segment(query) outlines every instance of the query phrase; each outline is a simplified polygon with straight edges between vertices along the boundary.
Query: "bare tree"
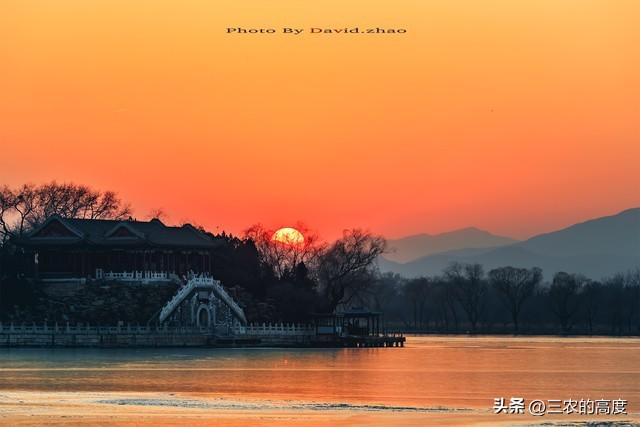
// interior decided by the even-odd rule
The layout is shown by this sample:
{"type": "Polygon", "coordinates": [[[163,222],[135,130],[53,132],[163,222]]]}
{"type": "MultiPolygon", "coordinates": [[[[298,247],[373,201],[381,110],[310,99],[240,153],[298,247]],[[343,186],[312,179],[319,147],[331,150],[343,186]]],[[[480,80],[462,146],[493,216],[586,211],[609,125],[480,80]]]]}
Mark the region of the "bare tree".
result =
{"type": "Polygon", "coordinates": [[[319,260],[318,275],[322,291],[327,299],[330,309],[333,310],[341,304],[347,304],[369,286],[375,273],[376,268],[375,261],[386,249],[386,241],[382,236],[378,236],[359,229],[344,230],[342,238],[333,243],[322,255],[319,260]]]}
{"type": "Polygon", "coordinates": [[[602,283],[595,281],[587,281],[583,288],[581,295],[582,296],[584,309],[587,325],[589,335],[593,335],[595,320],[601,305],[602,291],[602,283]]]}
{"type": "Polygon", "coordinates": [[[10,222],[10,218],[13,212],[15,203],[15,194],[7,185],[0,187],[0,245],[4,246],[7,239],[11,236],[12,226],[10,222]]]}
{"type": "Polygon", "coordinates": [[[627,334],[640,333],[640,268],[637,269],[629,271],[624,275],[624,292],[625,296],[624,313],[626,321],[627,334]],[[634,322],[636,330],[634,332],[634,322]]]}
{"type": "Polygon", "coordinates": [[[356,298],[352,303],[362,305],[387,314],[399,316],[405,324],[408,324],[404,318],[405,310],[405,306],[404,302],[401,298],[401,293],[405,286],[406,279],[399,275],[394,273],[386,272],[388,273],[375,274],[372,281],[368,285],[356,298]]]}
{"type": "Polygon", "coordinates": [[[436,292],[436,297],[441,304],[441,311],[445,325],[445,329],[449,331],[448,320],[448,314],[450,313],[452,318],[454,331],[458,331],[459,321],[457,307],[457,293],[455,288],[451,284],[447,278],[440,277],[435,280],[437,294],[436,292]]]}
{"type": "Polygon", "coordinates": [[[465,312],[470,323],[472,332],[476,332],[476,328],[484,309],[487,290],[487,284],[484,278],[484,271],[482,265],[478,264],[468,264],[452,263],[445,271],[445,276],[449,282],[455,289],[455,295],[459,303],[465,312]]]}
{"type": "Polygon", "coordinates": [[[54,214],[69,218],[98,219],[126,219],[131,213],[130,206],[123,204],[114,191],[101,192],[92,189],[87,186],[68,183],[59,184],[54,181],[36,188],[36,208],[32,219],[33,225],[40,223],[50,216],[54,214]]]}
{"type": "Polygon", "coordinates": [[[409,280],[405,286],[405,296],[409,305],[411,305],[413,309],[413,323],[415,329],[423,328],[427,315],[426,310],[426,306],[429,295],[431,292],[432,284],[430,279],[425,277],[409,280]]]}
{"type": "Polygon", "coordinates": [[[619,335],[623,334],[624,328],[624,313],[622,309],[626,303],[625,286],[625,279],[624,274],[618,273],[609,278],[604,281],[604,288],[605,292],[603,297],[605,314],[608,319],[609,327],[609,334],[614,335],[619,335]]]}
{"type": "Polygon", "coordinates": [[[542,270],[538,268],[527,269],[523,268],[505,267],[491,270],[488,274],[490,283],[503,297],[510,312],[515,334],[519,333],[519,319],[522,308],[526,300],[532,296],[542,279],[542,270]]]}
{"type": "Polygon", "coordinates": [[[588,280],[584,277],[579,275],[571,274],[564,272],[559,272],[554,275],[553,281],[549,289],[550,305],[552,311],[560,324],[562,332],[566,334],[570,331],[572,320],[579,307],[578,295],[583,285],[588,280]]]}
{"type": "Polygon", "coordinates": [[[0,242],[6,242],[9,238],[19,236],[43,223],[50,216],[55,214],[69,218],[102,219],[126,219],[131,213],[130,206],[122,203],[115,193],[111,191],[102,192],[93,190],[86,186],[69,183],[59,184],[54,182],[37,186],[29,184],[13,189],[5,185],[0,188],[0,242]]]}
{"type": "Polygon", "coordinates": [[[253,241],[259,253],[261,263],[271,269],[276,277],[281,278],[294,274],[295,270],[301,263],[311,270],[315,269],[319,257],[325,247],[320,241],[318,235],[303,224],[299,223],[295,227],[302,235],[304,239],[300,242],[281,242],[274,240],[274,234],[276,230],[267,229],[260,224],[254,225],[245,231],[245,238],[253,241]]]}
{"type": "Polygon", "coordinates": [[[2,209],[0,213],[0,223],[2,227],[2,242],[5,243],[9,238],[22,235],[32,225],[30,220],[34,215],[37,202],[37,191],[34,185],[27,184],[14,190],[7,186],[3,186],[1,191],[0,202],[2,209]]]}
{"type": "Polygon", "coordinates": [[[155,219],[162,220],[167,218],[167,213],[163,208],[159,207],[157,208],[152,209],[146,214],[146,219],[150,220],[155,219]]]}

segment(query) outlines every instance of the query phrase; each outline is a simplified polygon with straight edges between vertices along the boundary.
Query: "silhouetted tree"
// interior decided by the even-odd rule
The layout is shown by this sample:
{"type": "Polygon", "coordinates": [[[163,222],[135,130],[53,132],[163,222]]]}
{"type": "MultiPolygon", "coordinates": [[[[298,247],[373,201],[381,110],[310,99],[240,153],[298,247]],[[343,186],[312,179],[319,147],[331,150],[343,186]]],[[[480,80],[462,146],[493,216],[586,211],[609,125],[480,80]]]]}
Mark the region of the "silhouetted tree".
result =
{"type": "Polygon", "coordinates": [[[624,287],[625,283],[624,276],[621,272],[605,280],[603,290],[603,294],[604,308],[609,325],[609,333],[612,335],[619,335],[623,334],[624,328],[624,314],[622,308],[625,303],[625,296],[624,287]]]}
{"type": "Polygon", "coordinates": [[[640,270],[636,269],[625,273],[619,273],[605,280],[603,288],[604,298],[608,315],[610,327],[610,333],[618,335],[640,333],[640,319],[639,315],[640,301],[640,270]]]}
{"type": "Polygon", "coordinates": [[[472,332],[475,332],[484,308],[485,298],[487,291],[487,283],[484,277],[484,271],[482,265],[478,264],[467,264],[453,263],[445,269],[445,276],[455,290],[455,295],[460,305],[466,314],[471,326],[472,332]]]}
{"type": "Polygon", "coordinates": [[[582,276],[563,272],[559,272],[554,275],[553,281],[549,289],[549,294],[551,309],[558,321],[560,325],[562,333],[567,334],[571,327],[571,321],[579,307],[578,293],[580,292],[582,285],[586,282],[586,278],[582,276]]]}
{"type": "Polygon", "coordinates": [[[405,323],[406,305],[401,293],[401,289],[405,286],[406,279],[397,274],[387,272],[387,273],[376,275],[374,280],[367,289],[367,300],[362,304],[374,310],[383,312],[385,317],[392,319],[396,319],[405,323]]]}
{"type": "Polygon", "coordinates": [[[324,302],[318,296],[316,292],[312,289],[296,286],[293,282],[282,280],[271,285],[267,291],[269,299],[275,306],[279,318],[275,319],[270,319],[270,321],[295,322],[308,322],[310,319],[310,314],[315,312],[322,308],[324,302]]]}
{"type": "Polygon", "coordinates": [[[291,275],[290,279],[296,287],[311,290],[315,290],[316,283],[311,276],[309,269],[306,266],[304,262],[299,262],[294,269],[291,275]]]}
{"type": "Polygon", "coordinates": [[[157,219],[163,221],[168,217],[167,213],[163,208],[159,207],[156,208],[152,209],[147,213],[148,214],[144,217],[148,220],[157,219]]]}
{"type": "Polygon", "coordinates": [[[212,264],[213,271],[213,275],[227,285],[240,285],[258,299],[263,299],[266,294],[266,289],[267,285],[276,280],[270,269],[264,269],[260,261],[260,257],[253,241],[249,239],[242,239],[229,235],[222,234],[216,237],[224,243],[213,252],[214,260],[212,264]]]}
{"type": "Polygon", "coordinates": [[[55,214],[68,218],[105,219],[124,219],[130,216],[131,212],[130,206],[122,203],[115,192],[107,191],[103,192],[91,189],[87,186],[68,183],[59,184],[55,182],[37,186],[29,183],[14,189],[7,186],[0,187],[0,243],[5,243],[9,238],[20,236],[27,231],[43,223],[47,217],[55,214]]]}
{"type": "MultiPolygon", "coordinates": [[[[440,294],[442,298],[444,310],[443,311],[447,319],[448,319],[447,313],[451,314],[453,322],[454,331],[458,331],[460,322],[459,319],[457,307],[457,289],[445,278],[440,278],[437,283],[436,288],[440,290],[440,294]]],[[[448,330],[448,324],[446,329],[448,330]]]]}
{"type": "Polygon", "coordinates": [[[640,318],[639,314],[640,302],[640,269],[629,271],[624,275],[624,286],[625,302],[624,309],[627,333],[630,334],[640,333],[640,318]]]}
{"type": "Polygon", "coordinates": [[[425,277],[418,278],[409,280],[405,286],[405,293],[408,304],[412,307],[413,315],[413,324],[414,328],[422,328],[427,317],[425,310],[429,296],[432,292],[430,279],[425,277]]]}
{"type": "Polygon", "coordinates": [[[328,302],[330,310],[334,310],[339,304],[347,304],[369,286],[375,277],[375,260],[386,250],[386,242],[383,237],[374,235],[359,229],[343,231],[343,236],[331,245],[322,255],[319,260],[318,277],[322,291],[328,302]]]}
{"type": "Polygon", "coordinates": [[[275,276],[279,278],[283,278],[294,273],[294,269],[302,262],[307,268],[317,265],[318,259],[325,247],[321,242],[317,234],[302,224],[298,223],[295,228],[303,235],[304,240],[298,243],[292,242],[291,243],[275,241],[273,237],[276,230],[267,229],[260,224],[257,224],[245,230],[245,239],[249,239],[253,241],[261,260],[265,267],[272,269],[275,276]]]}
{"type": "Polygon", "coordinates": [[[602,303],[602,283],[595,281],[587,281],[584,285],[581,295],[582,297],[582,303],[584,308],[585,318],[589,335],[593,335],[595,321],[602,303]]]}
{"type": "Polygon", "coordinates": [[[519,332],[519,319],[522,308],[527,299],[531,297],[542,280],[542,270],[538,268],[527,269],[523,268],[505,267],[491,270],[488,274],[490,283],[502,296],[510,312],[515,334],[519,332]]]}
{"type": "Polygon", "coordinates": [[[456,307],[455,290],[447,280],[441,277],[436,277],[432,279],[431,294],[429,297],[429,301],[435,314],[437,315],[437,323],[439,323],[441,329],[446,332],[450,332],[450,317],[453,322],[453,329],[454,331],[458,329],[458,317],[456,307]]]}

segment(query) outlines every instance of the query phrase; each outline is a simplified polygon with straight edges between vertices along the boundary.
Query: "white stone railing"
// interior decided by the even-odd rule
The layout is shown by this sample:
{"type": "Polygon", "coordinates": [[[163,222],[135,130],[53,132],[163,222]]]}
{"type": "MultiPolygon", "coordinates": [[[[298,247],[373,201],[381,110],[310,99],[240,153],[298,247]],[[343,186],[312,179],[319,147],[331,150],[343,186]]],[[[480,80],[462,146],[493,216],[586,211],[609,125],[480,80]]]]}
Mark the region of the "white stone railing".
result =
{"type": "Polygon", "coordinates": [[[237,334],[251,336],[307,336],[316,334],[314,326],[305,324],[281,323],[263,323],[261,324],[251,324],[244,326],[236,327],[233,331],[237,334]]]}
{"type": "Polygon", "coordinates": [[[195,276],[191,278],[190,277],[189,281],[196,285],[207,286],[211,286],[216,282],[212,277],[204,276],[195,276]]]}
{"type": "MultiPolygon", "coordinates": [[[[67,333],[74,334],[107,333],[140,334],[198,332],[206,330],[205,328],[177,326],[173,327],[165,325],[159,326],[121,325],[113,326],[92,326],[88,324],[81,324],[73,325],[69,324],[61,325],[57,323],[31,324],[0,323],[0,334],[27,334],[50,333],[67,333]]],[[[244,326],[236,326],[233,330],[235,334],[250,336],[306,336],[315,334],[315,327],[305,324],[263,323],[261,324],[251,324],[244,326]]]]}
{"type": "Polygon", "coordinates": [[[131,281],[135,279],[134,272],[108,272],[104,274],[104,278],[108,280],[126,280],[131,281]]]}
{"type": "Polygon", "coordinates": [[[143,282],[148,281],[171,281],[167,272],[147,271],[113,272],[114,271],[105,272],[100,269],[96,269],[96,278],[99,279],[111,280],[128,281],[139,281],[143,282]]]}
{"type": "Polygon", "coordinates": [[[0,322],[0,334],[45,334],[56,333],[79,334],[104,334],[111,333],[134,334],[149,334],[164,333],[168,334],[179,333],[196,333],[209,332],[208,328],[176,326],[172,327],[166,325],[158,326],[125,325],[109,326],[91,326],[88,324],[69,325],[71,324],[61,325],[57,323],[49,324],[22,324],[4,323],[0,322]]]}
{"type": "Polygon", "coordinates": [[[219,281],[211,279],[212,281],[212,286],[216,295],[226,303],[235,313],[237,317],[241,319],[244,324],[247,323],[244,311],[226,291],[222,286],[219,281]]]}
{"type": "Polygon", "coordinates": [[[160,323],[164,322],[182,302],[190,293],[195,287],[195,282],[189,281],[186,285],[179,289],[178,291],[162,308],[159,315],[159,319],[160,323]]]}

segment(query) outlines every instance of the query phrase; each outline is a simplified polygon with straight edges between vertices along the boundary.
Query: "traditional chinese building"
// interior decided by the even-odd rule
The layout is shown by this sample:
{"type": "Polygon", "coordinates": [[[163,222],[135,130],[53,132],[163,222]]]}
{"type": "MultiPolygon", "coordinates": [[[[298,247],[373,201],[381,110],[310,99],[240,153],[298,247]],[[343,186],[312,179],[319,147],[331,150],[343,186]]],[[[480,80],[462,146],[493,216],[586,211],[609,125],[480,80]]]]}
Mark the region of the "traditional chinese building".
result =
{"type": "Polygon", "coordinates": [[[24,237],[15,241],[33,263],[32,273],[35,278],[44,279],[65,279],[72,278],[95,279],[144,280],[167,280],[173,275],[181,277],[191,272],[198,274],[211,274],[213,252],[221,245],[220,241],[188,224],[178,227],[164,225],[158,218],[150,221],[122,220],[70,219],[54,215],[49,218],[40,226],[24,237]]]}

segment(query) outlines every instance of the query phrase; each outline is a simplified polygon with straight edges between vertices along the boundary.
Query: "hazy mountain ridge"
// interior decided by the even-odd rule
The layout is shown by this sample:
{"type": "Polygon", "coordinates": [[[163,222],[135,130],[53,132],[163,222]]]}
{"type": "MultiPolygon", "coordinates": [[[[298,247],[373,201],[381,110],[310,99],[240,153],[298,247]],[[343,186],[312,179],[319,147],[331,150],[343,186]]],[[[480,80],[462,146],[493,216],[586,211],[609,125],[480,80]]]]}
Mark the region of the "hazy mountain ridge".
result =
{"type": "Polygon", "coordinates": [[[611,216],[601,217],[573,225],[557,231],[538,235],[524,241],[501,247],[483,250],[466,248],[429,255],[406,263],[397,263],[387,259],[380,262],[381,271],[392,271],[408,277],[440,274],[445,267],[452,262],[479,263],[484,265],[486,269],[509,265],[520,267],[541,267],[547,277],[558,271],[565,271],[584,274],[590,277],[597,279],[640,266],[640,208],[633,208],[611,216]]]}
{"type": "Polygon", "coordinates": [[[390,239],[388,242],[391,252],[384,256],[389,260],[395,262],[406,263],[427,256],[459,249],[488,248],[509,245],[518,241],[508,237],[495,235],[486,231],[473,227],[469,227],[448,232],[436,234],[419,234],[397,239],[390,239]]]}

